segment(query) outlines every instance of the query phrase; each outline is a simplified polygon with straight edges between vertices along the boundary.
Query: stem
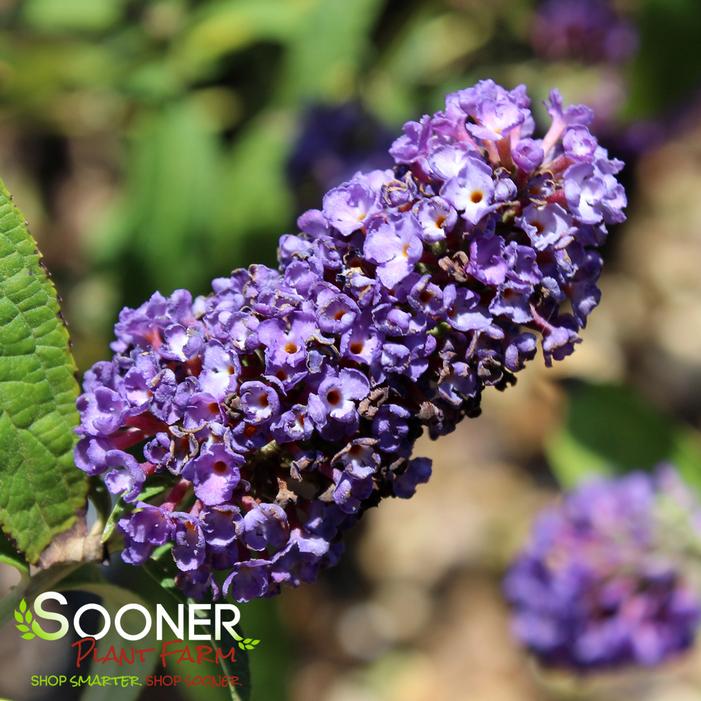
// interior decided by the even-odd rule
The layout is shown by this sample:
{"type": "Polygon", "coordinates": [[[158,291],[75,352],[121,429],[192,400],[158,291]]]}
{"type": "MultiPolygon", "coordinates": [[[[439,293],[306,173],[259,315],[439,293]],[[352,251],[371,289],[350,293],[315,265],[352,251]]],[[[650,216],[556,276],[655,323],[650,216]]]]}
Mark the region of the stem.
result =
{"type": "Polygon", "coordinates": [[[192,484],[188,480],[182,479],[171,489],[161,507],[169,511],[173,511],[177,505],[181,502],[192,484]]]}

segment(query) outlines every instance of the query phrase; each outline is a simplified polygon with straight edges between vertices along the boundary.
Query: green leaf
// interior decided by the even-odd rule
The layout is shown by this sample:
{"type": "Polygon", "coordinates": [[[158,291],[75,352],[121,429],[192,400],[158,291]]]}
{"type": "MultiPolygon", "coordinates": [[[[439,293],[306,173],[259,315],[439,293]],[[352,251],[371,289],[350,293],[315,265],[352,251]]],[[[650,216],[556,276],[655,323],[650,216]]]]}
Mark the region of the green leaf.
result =
{"type": "Polygon", "coordinates": [[[59,0],[26,0],[22,5],[22,13],[25,21],[37,28],[54,32],[59,31],[97,31],[107,29],[118,21],[124,4],[123,0],[59,0]]]}
{"type": "Polygon", "coordinates": [[[26,560],[23,556],[4,534],[0,530],[0,562],[11,566],[18,570],[23,575],[28,575],[29,569],[26,560]]]}
{"type": "Polygon", "coordinates": [[[253,699],[284,699],[291,684],[293,663],[288,651],[295,645],[283,623],[279,599],[259,599],[239,606],[243,623],[249,636],[260,636],[263,642],[255,651],[248,654],[251,678],[255,680],[253,699]]]}
{"type": "Polygon", "coordinates": [[[33,618],[32,611],[28,610],[26,600],[22,598],[17,609],[14,610],[14,617],[16,622],[15,626],[20,633],[31,633],[33,638],[36,631],[32,631],[30,628],[33,618]]]}
{"type": "Polygon", "coordinates": [[[74,429],[78,420],[75,402],[78,392],[75,364],[70,353],[68,333],[61,318],[57,296],[21,214],[13,204],[4,184],[0,183],[0,484],[0,527],[14,542],[30,563],[35,562],[54,536],[70,528],[84,503],[87,489],[87,477],[75,467],[73,461],[74,429]]]}
{"type": "Polygon", "coordinates": [[[688,427],[680,426],[645,402],[637,393],[627,387],[599,384],[578,384],[570,390],[568,409],[561,426],[550,438],[546,446],[547,457],[558,480],[564,488],[570,488],[589,476],[597,474],[612,475],[638,469],[649,470],[665,460],[674,463],[684,477],[701,490],[701,474],[698,468],[701,463],[701,438],[688,427]]]}
{"type": "MultiPolygon", "coordinates": [[[[229,688],[230,694],[232,701],[250,701],[252,689],[248,656],[245,651],[245,648],[241,648],[241,651],[237,652],[235,662],[233,666],[228,659],[222,659],[220,665],[224,674],[231,676],[238,676],[240,682],[240,686],[229,688]]],[[[225,634],[221,641],[219,641],[219,645],[225,648],[230,647],[236,648],[235,642],[232,638],[225,634]]]]}
{"type": "Polygon", "coordinates": [[[628,74],[628,102],[626,113],[632,119],[650,118],[664,113],[671,105],[676,104],[694,94],[701,77],[701,58],[697,52],[688,52],[685,48],[696,42],[701,30],[701,15],[698,11],[698,0],[641,0],[638,4],[636,22],[639,35],[640,46],[633,59],[628,74]],[[667,37],[674,37],[675,41],[669,41],[667,37]],[[677,69],[682,64],[685,70],[677,69]]]}
{"type": "Polygon", "coordinates": [[[26,633],[21,636],[23,639],[30,640],[34,639],[36,637],[34,633],[33,633],[30,632],[26,633]]]}
{"type": "Polygon", "coordinates": [[[204,108],[194,100],[184,99],[139,116],[129,146],[128,179],[125,195],[107,215],[90,251],[96,262],[121,270],[128,278],[131,297],[126,302],[136,303],[156,288],[165,293],[179,287],[202,290],[209,281],[209,262],[213,260],[208,249],[211,236],[211,212],[215,187],[218,181],[219,149],[214,121],[204,108]],[[141,279],[143,287],[134,283],[141,279]]]}
{"type": "Polygon", "coordinates": [[[260,115],[241,134],[232,150],[226,157],[223,164],[219,195],[213,202],[218,208],[215,213],[217,226],[213,252],[216,260],[231,264],[235,262],[232,253],[232,245],[249,249],[253,260],[264,262],[259,256],[267,247],[274,261],[275,243],[280,231],[287,229],[293,221],[293,203],[291,193],[285,177],[285,167],[289,146],[293,139],[294,125],[291,115],[284,111],[271,111],[260,115]],[[232,232],[237,232],[240,241],[232,240],[232,232]],[[266,235],[269,239],[269,246],[261,239],[266,235]],[[241,231],[242,221],[246,226],[245,231],[241,231]]]}
{"type": "Polygon", "coordinates": [[[189,76],[199,76],[220,59],[234,52],[239,51],[257,41],[267,41],[286,42],[305,17],[309,3],[303,0],[275,0],[264,2],[257,0],[237,0],[236,2],[210,3],[198,16],[175,47],[175,61],[180,70],[189,76]]]}
{"type": "Polygon", "coordinates": [[[370,47],[370,31],[384,3],[380,0],[358,0],[343,2],[336,0],[317,0],[301,24],[290,48],[287,66],[281,86],[286,103],[296,103],[312,99],[342,99],[347,97],[349,90],[353,88],[357,74],[370,47]]]}
{"type": "Polygon", "coordinates": [[[670,462],[676,466],[686,483],[694,487],[701,497],[701,432],[683,426],[675,432],[674,442],[670,456],[670,462]]]}

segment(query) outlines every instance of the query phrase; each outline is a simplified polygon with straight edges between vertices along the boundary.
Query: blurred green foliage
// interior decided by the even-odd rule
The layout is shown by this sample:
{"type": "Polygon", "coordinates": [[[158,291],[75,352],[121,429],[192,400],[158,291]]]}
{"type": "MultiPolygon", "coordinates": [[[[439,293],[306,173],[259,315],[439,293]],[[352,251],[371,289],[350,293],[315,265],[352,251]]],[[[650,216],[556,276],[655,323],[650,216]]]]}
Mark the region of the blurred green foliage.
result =
{"type": "Polygon", "coordinates": [[[690,50],[692,46],[697,46],[701,32],[701,10],[696,0],[641,0],[637,14],[637,27],[640,34],[640,48],[631,67],[630,84],[630,97],[626,112],[630,119],[653,117],[662,113],[670,117],[679,112],[690,95],[698,100],[701,77],[701,59],[696,51],[690,50]]]}
{"type": "Polygon", "coordinates": [[[616,385],[576,383],[569,390],[567,412],[559,429],[549,437],[546,447],[549,462],[562,488],[571,488],[593,474],[617,474],[635,470],[650,470],[665,462],[673,463],[687,481],[701,491],[701,433],[675,421],[655,408],[637,393],[628,388],[616,385]]]}

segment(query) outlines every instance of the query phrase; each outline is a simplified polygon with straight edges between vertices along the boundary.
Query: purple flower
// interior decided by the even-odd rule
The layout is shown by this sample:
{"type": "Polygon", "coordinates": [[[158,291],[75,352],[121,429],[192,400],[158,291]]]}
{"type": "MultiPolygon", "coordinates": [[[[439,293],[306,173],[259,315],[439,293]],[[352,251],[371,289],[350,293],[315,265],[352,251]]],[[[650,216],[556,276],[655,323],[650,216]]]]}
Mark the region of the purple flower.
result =
{"type": "Polygon", "coordinates": [[[544,156],[543,148],[541,143],[532,139],[521,139],[512,150],[512,156],[513,160],[517,166],[527,173],[530,173],[537,169],[543,162],[544,156]]]}
{"type": "Polygon", "coordinates": [[[183,391],[180,397],[175,398],[181,400],[183,419],[183,429],[190,432],[196,432],[202,429],[212,422],[219,422],[223,419],[222,410],[222,405],[217,401],[215,397],[209,394],[201,392],[197,392],[188,396],[190,390],[197,386],[194,382],[188,386],[183,383],[180,387],[183,391]]]}
{"type": "Polygon", "coordinates": [[[235,600],[244,603],[264,596],[268,593],[269,583],[268,562],[264,560],[250,560],[235,564],[232,571],[225,581],[223,587],[224,592],[229,595],[235,600]]]}
{"type": "Polygon", "coordinates": [[[442,289],[436,284],[431,282],[431,275],[424,275],[413,285],[408,296],[408,303],[417,311],[422,312],[432,317],[440,317],[444,311],[444,294],[442,289]]]}
{"type": "Polygon", "coordinates": [[[373,421],[373,434],[378,438],[378,447],[388,453],[395,453],[405,451],[410,430],[410,419],[411,415],[407,409],[398,404],[384,404],[379,409],[373,421]]]}
{"type": "Polygon", "coordinates": [[[343,356],[363,363],[368,366],[373,365],[379,353],[380,348],[381,338],[368,316],[364,315],[342,336],[340,344],[340,351],[343,356]]]}
{"type": "Polygon", "coordinates": [[[552,148],[556,146],[561,139],[564,131],[568,127],[578,125],[587,126],[591,124],[594,116],[592,110],[583,105],[570,105],[565,109],[562,98],[558,90],[552,90],[545,104],[552,121],[551,125],[543,140],[543,150],[547,157],[550,153],[552,148]]]}
{"type": "Polygon", "coordinates": [[[553,204],[540,207],[531,205],[525,209],[523,215],[519,221],[521,227],[527,234],[534,248],[539,251],[552,247],[561,248],[573,241],[573,234],[575,230],[567,213],[560,205],[553,204]]]}
{"type": "Polygon", "coordinates": [[[454,285],[448,285],[444,292],[444,302],[447,310],[446,317],[451,327],[459,331],[481,331],[489,329],[492,323],[492,318],[487,309],[480,306],[480,297],[476,293],[464,288],[458,288],[454,285]]]}
{"type": "Polygon", "coordinates": [[[284,510],[279,505],[263,503],[255,507],[243,517],[243,538],[249,549],[256,551],[262,551],[268,549],[279,550],[287,542],[289,531],[287,517],[284,510]]]}
{"type": "Polygon", "coordinates": [[[533,24],[531,38],[533,46],[537,53],[548,59],[576,59],[594,63],[600,62],[604,63],[619,62],[628,58],[635,50],[637,46],[636,32],[630,23],[617,14],[611,0],[545,0],[536,13],[533,24]]]}
{"type": "Polygon", "coordinates": [[[94,392],[81,395],[78,400],[77,406],[81,416],[81,428],[86,435],[107,435],[113,433],[121,426],[126,414],[127,405],[117,392],[106,387],[97,387],[94,392]]]}
{"type": "MultiPolygon", "coordinates": [[[[300,529],[293,529],[290,534],[290,539],[287,547],[282,551],[274,556],[271,563],[271,579],[277,583],[286,583],[296,587],[303,582],[313,581],[318,573],[320,564],[324,562],[335,563],[340,549],[339,543],[330,544],[325,538],[303,535],[300,529]]],[[[343,513],[334,506],[339,514],[343,513]]]]}
{"type": "Polygon", "coordinates": [[[474,158],[469,158],[463,169],[453,178],[447,181],[441,190],[441,196],[457,210],[462,213],[463,218],[471,225],[476,225],[491,208],[490,204],[494,193],[494,186],[491,169],[485,163],[474,158]]]}
{"type": "Polygon", "coordinates": [[[459,142],[461,143],[441,146],[430,153],[428,157],[428,163],[433,174],[440,180],[449,180],[458,176],[463,169],[468,165],[471,156],[479,158],[479,151],[467,142],[459,142]]]}
{"type": "Polygon", "coordinates": [[[699,507],[675,474],[664,470],[653,476],[637,472],[618,479],[596,479],[567,494],[563,503],[543,512],[535,523],[529,542],[513,563],[504,582],[505,593],[514,610],[513,627],[516,635],[544,665],[588,670],[634,665],[655,665],[691,646],[701,615],[701,602],[686,573],[683,556],[688,542],[699,542],[699,507]]]}
{"type": "Polygon", "coordinates": [[[398,497],[403,498],[409,498],[414,495],[418,484],[426,483],[430,477],[432,470],[431,461],[426,458],[416,458],[409,461],[405,469],[399,476],[395,478],[393,485],[394,494],[398,497]]]}
{"type": "Polygon", "coordinates": [[[77,467],[90,475],[99,475],[107,469],[106,454],[113,448],[113,443],[106,438],[82,438],[77,444],[74,453],[74,459],[77,467]]]}
{"type": "Polygon", "coordinates": [[[466,398],[474,396],[477,390],[477,376],[467,363],[461,362],[455,362],[449,367],[440,381],[438,386],[438,390],[440,397],[451,405],[458,407],[462,405],[466,398]]]}
{"type": "Polygon", "coordinates": [[[590,162],[594,159],[598,145],[596,138],[592,135],[587,127],[582,125],[574,125],[565,131],[563,139],[563,147],[565,155],[572,160],[590,162]]]}
{"type": "Polygon", "coordinates": [[[250,381],[242,384],[240,389],[241,405],[246,420],[254,424],[265,422],[277,414],[279,407],[279,399],[275,389],[259,381],[250,381]]]}
{"type": "Polygon", "coordinates": [[[377,265],[377,276],[384,286],[390,289],[406,278],[420,259],[423,252],[423,246],[418,235],[418,231],[411,218],[405,216],[393,220],[383,221],[369,231],[364,244],[364,252],[368,259],[377,265]]]}
{"type": "Polygon", "coordinates": [[[179,570],[185,572],[197,570],[203,565],[205,557],[205,539],[199,519],[188,514],[179,514],[175,521],[175,526],[173,551],[173,558],[179,570]]]}
{"type": "Polygon", "coordinates": [[[242,533],[242,519],[240,511],[237,507],[227,504],[205,508],[201,515],[201,522],[207,545],[214,550],[220,551],[228,549],[242,533]]]}
{"type": "Polygon", "coordinates": [[[427,152],[428,139],[430,135],[431,121],[427,114],[418,122],[411,121],[404,124],[403,133],[390,147],[390,155],[394,158],[396,162],[405,163],[411,162],[416,160],[427,152]]]}
{"type": "Polygon", "coordinates": [[[525,116],[519,96],[508,92],[491,81],[481,81],[477,86],[461,95],[460,104],[469,116],[473,118],[476,123],[469,123],[465,126],[471,134],[481,140],[494,141],[500,140],[524,122],[525,116]]]}
{"type": "Polygon", "coordinates": [[[361,507],[363,500],[367,499],[372,492],[373,485],[371,479],[358,477],[345,471],[336,472],[338,481],[333,492],[333,499],[335,503],[344,513],[351,514],[356,514],[361,507]]]}
{"type": "Polygon", "coordinates": [[[279,318],[267,319],[260,324],[257,329],[257,337],[264,346],[269,368],[276,369],[285,366],[294,366],[305,359],[307,341],[319,331],[312,315],[304,313],[293,313],[287,322],[279,318]]]}
{"type": "Polygon", "coordinates": [[[504,286],[492,300],[489,306],[489,312],[494,315],[507,317],[517,324],[525,324],[531,321],[533,317],[530,310],[530,301],[527,294],[508,286],[504,286]]]}
{"type": "Polygon", "coordinates": [[[201,452],[199,456],[187,465],[183,471],[183,476],[193,482],[195,494],[205,505],[212,506],[224,504],[230,501],[233,491],[238,485],[240,478],[240,473],[239,469],[245,461],[240,455],[228,451],[223,444],[215,444],[201,452]]]}
{"type": "Polygon", "coordinates": [[[376,205],[377,196],[370,188],[358,182],[351,181],[333,189],[324,196],[323,207],[323,214],[331,225],[338,230],[342,236],[348,236],[364,226],[365,221],[373,211],[376,205]]]}
{"type": "Polygon", "coordinates": [[[430,476],[430,461],[412,457],[415,442],[425,431],[432,439],[452,431],[462,418],[479,414],[482,394],[490,385],[504,390],[541,346],[546,365],[571,353],[600,294],[596,284],[603,263],[597,249],[605,242],[608,224],[622,221],[626,195],[616,177],[623,164],[609,157],[588,129],[592,112],[581,105],[565,107],[558,92],[551,93],[547,106],[553,122],[541,141],[523,85],[509,91],[489,80],[447,96],[444,110],[407,124],[391,150],[396,169],[360,172],[325,195],[322,210],[309,210],[298,219],[299,233],[280,238],[278,271],[259,264],[212,281],[212,293],[195,299],[182,289],[167,297],[156,294],[138,308],[120,312],[111,362],[99,362],[85,374],[75,459],[77,467],[101,478],[129,507],[119,526],[125,538],[124,560],[142,564],[159,545],[172,545],[174,577],[185,592],[196,597],[227,595],[241,601],[276,594],[282,586],[310,580],[340,557],[343,533],[368,509],[389,495],[407,498],[430,476]],[[154,484],[170,486],[145,503],[141,501],[154,484]]]}
{"type": "Polygon", "coordinates": [[[504,257],[504,240],[499,236],[475,236],[470,244],[467,272],[477,280],[488,286],[500,286],[506,278],[508,271],[508,267],[504,257]]]}
{"type": "Polygon", "coordinates": [[[198,353],[202,345],[202,340],[198,333],[196,328],[188,328],[179,324],[173,324],[165,328],[163,335],[163,342],[158,349],[161,356],[166,359],[184,361],[189,359],[198,353]]]}
{"type": "Polygon", "coordinates": [[[625,194],[622,187],[611,174],[602,172],[597,164],[579,163],[570,167],[565,173],[565,194],[569,205],[577,219],[584,224],[615,223],[622,221],[622,210],[627,204],[625,194]]]}
{"type": "Polygon", "coordinates": [[[105,485],[112,494],[121,494],[124,500],[128,502],[135,502],[141,492],[147,476],[145,465],[139,464],[134,457],[122,451],[116,450],[110,450],[105,455],[105,466],[111,469],[104,476],[105,485]]]}
{"type": "Polygon", "coordinates": [[[357,402],[367,396],[370,387],[368,379],[358,370],[350,369],[343,369],[337,374],[330,372],[321,383],[317,392],[317,400],[312,408],[310,404],[310,411],[313,411],[312,417],[318,425],[323,425],[328,417],[343,422],[354,421],[357,417],[357,402]]]}
{"type": "Polygon", "coordinates": [[[440,197],[436,197],[429,199],[423,199],[418,202],[415,209],[415,215],[418,221],[421,231],[421,237],[425,243],[434,243],[445,239],[447,232],[451,231],[457,220],[457,214],[455,210],[447,201],[440,197]]]}
{"type": "Polygon", "coordinates": [[[237,354],[226,350],[221,343],[212,341],[205,349],[203,356],[203,369],[199,377],[199,384],[202,391],[209,394],[218,400],[222,400],[235,389],[240,369],[240,362],[237,354]]]}
{"type": "Polygon", "coordinates": [[[168,513],[162,509],[145,504],[141,504],[139,509],[131,514],[129,518],[120,519],[118,526],[125,538],[125,548],[123,552],[123,558],[131,564],[142,564],[150,555],[154,547],[165,544],[170,538],[173,532],[173,523],[168,513]]]}
{"type": "Polygon", "coordinates": [[[313,433],[314,429],[307,407],[301,404],[297,404],[287,411],[283,413],[277,421],[271,426],[272,434],[279,443],[292,442],[308,440],[313,433]]]}
{"type": "Polygon", "coordinates": [[[138,355],[132,368],[125,374],[121,389],[125,397],[135,412],[146,407],[150,402],[156,387],[160,382],[159,374],[160,368],[157,357],[152,352],[138,355]]]}
{"type": "Polygon", "coordinates": [[[341,334],[350,328],[353,324],[359,311],[357,304],[349,296],[339,293],[337,289],[324,288],[319,294],[316,301],[317,307],[317,321],[322,332],[336,335],[341,334]]]}

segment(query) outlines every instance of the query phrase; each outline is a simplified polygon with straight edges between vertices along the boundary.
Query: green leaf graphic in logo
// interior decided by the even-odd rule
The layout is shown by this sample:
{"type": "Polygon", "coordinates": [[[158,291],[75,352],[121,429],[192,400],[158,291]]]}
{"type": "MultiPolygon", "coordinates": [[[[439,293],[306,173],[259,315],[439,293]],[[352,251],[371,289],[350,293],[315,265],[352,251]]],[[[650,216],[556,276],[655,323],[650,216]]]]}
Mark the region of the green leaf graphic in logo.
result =
{"type": "Polygon", "coordinates": [[[254,650],[261,641],[258,639],[249,638],[249,637],[244,638],[235,631],[232,633],[232,637],[237,641],[238,645],[241,650],[254,650]]]}
{"type": "Polygon", "coordinates": [[[253,650],[261,641],[257,639],[247,638],[242,639],[238,644],[240,648],[246,650],[253,650]]]}
{"type": "Polygon", "coordinates": [[[22,639],[30,640],[36,637],[47,640],[53,639],[51,634],[45,633],[34,619],[32,612],[28,607],[25,599],[20,600],[19,607],[14,612],[14,616],[17,630],[22,634],[22,639]]]}

